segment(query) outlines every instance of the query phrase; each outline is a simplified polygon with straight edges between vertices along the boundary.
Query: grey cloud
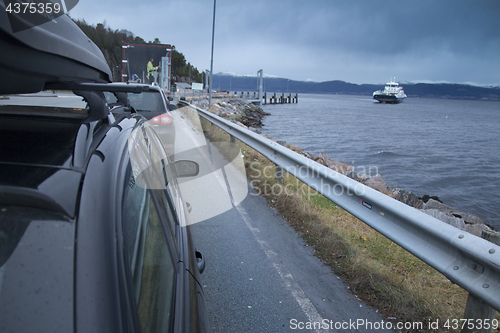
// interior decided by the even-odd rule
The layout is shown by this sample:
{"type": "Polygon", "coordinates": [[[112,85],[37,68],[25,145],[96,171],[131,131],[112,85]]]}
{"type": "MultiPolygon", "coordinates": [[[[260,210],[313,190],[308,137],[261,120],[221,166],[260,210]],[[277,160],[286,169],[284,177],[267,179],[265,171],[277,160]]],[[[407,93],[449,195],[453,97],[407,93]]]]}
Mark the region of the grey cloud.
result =
{"type": "MultiPolygon", "coordinates": [[[[480,83],[500,83],[500,67],[496,60],[500,51],[500,1],[496,0],[442,0],[388,1],[358,0],[354,1],[336,0],[290,0],[286,1],[254,0],[217,0],[214,70],[241,73],[252,73],[263,67],[266,73],[300,80],[310,78],[318,81],[339,79],[359,83],[380,83],[392,75],[402,75],[404,80],[443,80],[456,82],[473,81],[480,83]]],[[[199,69],[207,68],[210,60],[210,51],[213,1],[204,0],[142,1],[139,6],[153,9],[147,19],[139,15],[138,2],[110,0],[100,6],[106,14],[100,16],[92,0],[78,3],[88,22],[96,23],[92,18],[105,16],[112,29],[127,29],[147,40],[158,36],[162,42],[174,44],[199,69]],[[127,26],[114,26],[114,21],[127,26]]]]}

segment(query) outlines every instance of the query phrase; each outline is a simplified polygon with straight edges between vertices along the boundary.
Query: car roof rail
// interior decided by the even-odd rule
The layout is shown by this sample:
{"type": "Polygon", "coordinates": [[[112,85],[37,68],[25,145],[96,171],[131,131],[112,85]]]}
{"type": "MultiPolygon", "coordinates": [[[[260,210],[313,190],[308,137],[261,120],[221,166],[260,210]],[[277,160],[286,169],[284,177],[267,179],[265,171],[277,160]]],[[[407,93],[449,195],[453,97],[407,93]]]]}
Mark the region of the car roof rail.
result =
{"type": "Polygon", "coordinates": [[[117,99],[117,103],[122,105],[126,107],[130,107],[130,100],[125,92],[113,92],[117,99]]]}
{"type": "Polygon", "coordinates": [[[59,82],[57,83],[50,83],[46,84],[45,88],[51,90],[87,90],[100,91],[119,92],[123,92],[138,93],[150,91],[158,91],[154,87],[146,84],[117,83],[103,83],[81,82],[59,82]]]}
{"type": "Polygon", "coordinates": [[[108,115],[110,110],[107,104],[106,99],[102,91],[84,90],[76,90],[76,89],[72,91],[77,95],[82,96],[87,103],[89,108],[89,114],[87,118],[86,118],[84,122],[88,122],[106,118],[108,115]]]}
{"type": "Polygon", "coordinates": [[[126,93],[138,93],[156,90],[149,85],[144,84],[116,83],[99,83],[77,82],[59,82],[57,83],[50,83],[46,85],[45,89],[58,90],[72,90],[75,94],[83,97],[89,108],[89,114],[84,122],[88,122],[106,118],[110,112],[110,110],[103,92],[106,91],[111,92],[116,96],[118,103],[126,107],[130,107],[130,102],[126,93]]]}

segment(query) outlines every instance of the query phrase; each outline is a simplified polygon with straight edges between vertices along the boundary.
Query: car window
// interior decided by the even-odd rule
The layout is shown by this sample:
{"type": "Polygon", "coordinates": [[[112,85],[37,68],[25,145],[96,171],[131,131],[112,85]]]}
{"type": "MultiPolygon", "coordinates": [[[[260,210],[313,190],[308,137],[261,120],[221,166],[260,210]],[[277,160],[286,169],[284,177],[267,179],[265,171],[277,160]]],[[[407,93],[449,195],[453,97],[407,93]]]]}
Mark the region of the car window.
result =
{"type": "Polygon", "coordinates": [[[166,215],[158,211],[153,199],[154,192],[136,185],[130,171],[123,202],[123,231],[124,245],[132,279],[132,285],[136,303],[139,326],[142,332],[168,332],[172,326],[176,279],[176,255],[172,246],[172,238],[167,238],[161,221],[166,215]]]}
{"type": "Polygon", "coordinates": [[[158,202],[159,210],[164,211],[167,216],[166,217],[167,227],[170,228],[175,240],[177,241],[178,233],[178,221],[175,215],[175,207],[169,195],[169,191],[168,186],[166,190],[152,190],[157,194],[155,195],[159,198],[158,202]]]}
{"type": "Polygon", "coordinates": [[[110,104],[117,103],[118,101],[115,95],[111,92],[104,91],[103,93],[105,97],[108,104],[110,104]]]}
{"type": "Polygon", "coordinates": [[[128,147],[133,170],[134,170],[135,180],[140,187],[152,189],[163,189],[167,186],[168,176],[163,169],[168,158],[163,148],[162,143],[154,131],[148,123],[143,123],[133,131],[129,138],[128,147]]]}
{"type": "Polygon", "coordinates": [[[152,128],[147,124],[133,131],[129,139],[129,149],[132,167],[136,178],[134,178],[139,187],[147,188],[154,192],[158,200],[159,209],[166,214],[166,226],[175,239],[177,239],[178,223],[175,207],[170,194],[170,186],[174,186],[170,180],[173,179],[172,166],[169,161],[161,142],[152,128]]]}

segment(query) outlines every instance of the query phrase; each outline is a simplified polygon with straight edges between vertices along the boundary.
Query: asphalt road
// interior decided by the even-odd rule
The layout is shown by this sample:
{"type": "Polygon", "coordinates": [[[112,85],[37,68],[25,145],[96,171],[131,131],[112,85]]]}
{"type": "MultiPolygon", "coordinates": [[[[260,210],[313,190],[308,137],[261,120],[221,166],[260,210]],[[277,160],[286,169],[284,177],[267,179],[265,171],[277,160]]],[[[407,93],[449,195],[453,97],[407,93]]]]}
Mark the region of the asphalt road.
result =
{"type": "Polygon", "coordinates": [[[196,120],[190,121],[180,113],[173,112],[176,125],[176,156],[189,156],[200,164],[200,177],[181,184],[182,195],[191,205],[191,229],[195,244],[205,257],[206,267],[202,277],[210,321],[215,332],[322,332],[327,326],[331,331],[346,332],[383,332],[388,330],[370,330],[369,327],[381,327],[386,320],[349,291],[347,285],[316,257],[313,251],[274,209],[270,208],[265,199],[257,195],[245,180],[240,153],[230,163],[222,157],[216,145],[209,144],[196,120]]]}

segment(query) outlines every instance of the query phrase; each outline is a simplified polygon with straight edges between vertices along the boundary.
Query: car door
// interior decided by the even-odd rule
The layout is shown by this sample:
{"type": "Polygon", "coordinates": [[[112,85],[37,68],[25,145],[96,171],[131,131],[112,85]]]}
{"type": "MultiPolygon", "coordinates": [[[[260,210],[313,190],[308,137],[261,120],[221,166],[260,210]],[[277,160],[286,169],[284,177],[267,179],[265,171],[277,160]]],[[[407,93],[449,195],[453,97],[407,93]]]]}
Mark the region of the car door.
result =
{"type": "Polygon", "coordinates": [[[131,299],[129,309],[136,319],[132,325],[144,332],[204,332],[207,325],[203,296],[201,286],[192,272],[197,273],[196,253],[191,244],[187,229],[181,225],[181,219],[185,219],[185,211],[174,181],[175,175],[159,140],[153,131],[146,124],[133,133],[129,142],[129,148],[131,159],[127,166],[123,179],[125,183],[122,205],[122,221],[118,236],[123,239],[122,253],[125,270],[125,281],[128,286],[127,291],[131,299]],[[140,151],[130,151],[131,147],[140,151]],[[133,159],[140,158],[139,162],[133,159]]]}

